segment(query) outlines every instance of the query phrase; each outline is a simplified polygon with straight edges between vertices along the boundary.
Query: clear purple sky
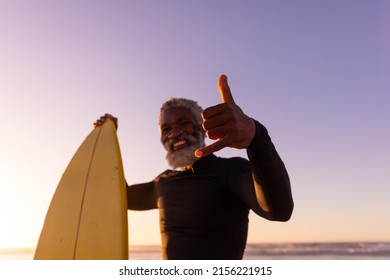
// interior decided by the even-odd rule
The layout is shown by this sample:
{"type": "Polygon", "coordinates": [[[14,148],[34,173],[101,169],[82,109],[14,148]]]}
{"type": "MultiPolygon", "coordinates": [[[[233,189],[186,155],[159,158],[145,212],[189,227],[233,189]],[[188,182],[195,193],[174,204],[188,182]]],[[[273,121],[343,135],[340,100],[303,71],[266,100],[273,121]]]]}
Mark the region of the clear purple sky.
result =
{"type": "MultiPolygon", "coordinates": [[[[35,246],[49,203],[64,170],[77,148],[91,130],[93,121],[107,111],[119,117],[119,136],[127,180],[130,184],[152,180],[159,173],[167,168],[157,126],[157,115],[161,103],[173,95],[195,99],[205,107],[220,103],[216,80],[221,73],[228,75],[232,92],[236,101],[246,113],[266,126],[289,171],[296,206],[292,219],[287,223],[268,222],[254,215],[250,216],[249,242],[344,241],[390,241],[390,128],[390,2],[385,0],[273,1],[263,0],[249,1],[140,1],[79,0],[61,1],[1,0],[0,6],[0,112],[3,117],[0,135],[0,246],[35,246]]],[[[159,244],[158,211],[137,212],[129,211],[131,244],[159,244]]],[[[227,149],[217,154],[221,156],[246,155],[244,151],[227,149]]]]}

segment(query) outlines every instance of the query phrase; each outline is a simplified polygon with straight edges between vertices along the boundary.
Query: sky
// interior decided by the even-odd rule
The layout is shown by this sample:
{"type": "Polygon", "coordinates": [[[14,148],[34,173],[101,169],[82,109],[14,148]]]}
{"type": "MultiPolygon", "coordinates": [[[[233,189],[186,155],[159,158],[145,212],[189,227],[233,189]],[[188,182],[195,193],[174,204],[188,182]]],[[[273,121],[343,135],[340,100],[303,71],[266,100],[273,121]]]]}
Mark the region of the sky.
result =
{"type": "MultiPolygon", "coordinates": [[[[335,0],[321,1],[301,0],[291,1],[248,0],[244,1],[204,0],[145,0],[60,0],[56,1],[0,0],[0,113],[2,117],[0,136],[0,248],[35,246],[50,202],[61,176],[76,150],[92,129],[93,122],[106,112],[119,118],[118,133],[126,178],[129,184],[150,181],[167,168],[164,150],[160,142],[157,118],[161,104],[171,97],[183,97],[196,100],[205,108],[221,103],[217,87],[218,76],[226,73],[235,100],[245,113],[265,125],[289,172],[295,205],[292,219],[285,223],[267,221],[251,212],[248,243],[289,242],[390,241],[390,128],[390,2],[385,0],[335,0]]],[[[158,211],[128,211],[130,244],[160,244],[158,211]]],[[[220,157],[246,156],[245,150],[227,148],[217,153],[220,157]]]]}

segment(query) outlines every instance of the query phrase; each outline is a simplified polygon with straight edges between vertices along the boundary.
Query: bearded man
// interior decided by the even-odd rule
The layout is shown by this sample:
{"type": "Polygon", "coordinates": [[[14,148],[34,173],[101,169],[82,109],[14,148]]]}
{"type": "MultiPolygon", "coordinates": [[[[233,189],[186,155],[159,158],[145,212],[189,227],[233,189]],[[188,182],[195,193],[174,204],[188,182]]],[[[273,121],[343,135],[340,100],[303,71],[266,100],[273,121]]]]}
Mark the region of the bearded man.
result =
{"type": "MultiPolygon", "coordinates": [[[[290,219],[293,208],[293,203],[289,178],[286,169],[273,144],[265,127],[257,121],[249,117],[235,104],[227,82],[227,77],[223,74],[219,79],[219,87],[222,103],[204,110],[194,101],[182,98],[172,98],[161,106],[159,121],[162,143],[167,152],[166,158],[172,168],[160,174],[152,181],[127,187],[128,209],[135,210],[159,209],[163,259],[242,259],[247,241],[249,210],[264,218],[273,221],[286,221],[290,219]],[[249,160],[237,157],[231,158],[216,157],[213,153],[226,147],[231,147],[239,149],[246,149],[249,160]],[[215,142],[208,146],[204,145],[206,135],[215,142]]],[[[101,124],[108,117],[116,119],[107,114],[95,124],[101,124]]]]}

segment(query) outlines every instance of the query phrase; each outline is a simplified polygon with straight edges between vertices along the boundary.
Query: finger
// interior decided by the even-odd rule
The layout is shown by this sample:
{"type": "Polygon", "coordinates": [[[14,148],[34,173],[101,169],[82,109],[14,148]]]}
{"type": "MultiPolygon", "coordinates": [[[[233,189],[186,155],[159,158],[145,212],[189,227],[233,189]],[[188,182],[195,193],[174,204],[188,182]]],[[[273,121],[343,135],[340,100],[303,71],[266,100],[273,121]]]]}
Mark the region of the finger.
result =
{"type": "Polygon", "coordinates": [[[204,110],[202,113],[202,117],[204,121],[213,117],[219,116],[220,115],[224,112],[226,105],[227,104],[217,104],[219,105],[212,106],[205,109],[204,110]]]}
{"type": "Polygon", "coordinates": [[[105,123],[107,121],[105,120],[109,120],[113,121],[114,124],[117,129],[118,127],[118,118],[117,118],[112,115],[108,113],[104,114],[104,116],[101,116],[99,120],[93,125],[95,125],[99,126],[105,123]]]}
{"type": "Polygon", "coordinates": [[[96,121],[93,125],[94,128],[98,127],[102,125],[102,123],[99,119],[98,121],[96,121]]]}
{"type": "Polygon", "coordinates": [[[105,119],[109,118],[107,119],[112,119],[116,118],[112,115],[108,113],[107,113],[103,116],[105,119]]]}
{"type": "Polygon", "coordinates": [[[210,117],[204,118],[204,121],[202,125],[202,126],[205,131],[210,131],[210,130],[224,126],[226,123],[226,119],[222,116],[214,116],[216,117],[208,118],[210,117]]]}
{"type": "Polygon", "coordinates": [[[225,137],[207,146],[200,148],[195,151],[195,156],[199,158],[200,157],[206,156],[218,151],[228,146],[228,139],[229,138],[225,137]]]}
{"type": "Polygon", "coordinates": [[[107,120],[111,120],[114,122],[116,129],[118,126],[117,122],[118,122],[117,118],[113,116],[110,114],[107,113],[102,116],[93,124],[95,128],[99,126],[102,126],[107,120]]]}
{"type": "Polygon", "coordinates": [[[207,108],[202,112],[202,116],[203,120],[205,120],[213,117],[222,116],[226,117],[226,116],[231,114],[232,113],[230,112],[236,108],[240,108],[235,104],[231,103],[222,103],[207,108]]]}
{"type": "Polygon", "coordinates": [[[221,96],[222,102],[223,103],[235,103],[228,84],[227,77],[226,75],[221,75],[218,80],[218,88],[221,96]]]}
{"type": "Polygon", "coordinates": [[[208,138],[212,140],[218,140],[223,138],[227,135],[226,132],[226,128],[221,126],[222,127],[217,127],[211,130],[207,130],[206,133],[208,138]]]}

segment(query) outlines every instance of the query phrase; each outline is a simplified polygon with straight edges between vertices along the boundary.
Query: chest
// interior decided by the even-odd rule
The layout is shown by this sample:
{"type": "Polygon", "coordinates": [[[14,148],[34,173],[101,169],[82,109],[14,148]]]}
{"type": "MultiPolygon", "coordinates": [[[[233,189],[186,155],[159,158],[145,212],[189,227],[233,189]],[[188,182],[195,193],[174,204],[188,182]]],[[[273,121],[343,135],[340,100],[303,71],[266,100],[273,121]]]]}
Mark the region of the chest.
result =
{"type": "Polygon", "coordinates": [[[158,207],[160,210],[160,219],[165,223],[179,225],[196,225],[213,223],[217,220],[230,215],[229,213],[232,206],[237,204],[237,200],[233,196],[230,191],[228,186],[224,180],[224,175],[217,172],[210,172],[203,174],[196,174],[189,172],[187,173],[178,175],[162,181],[158,185],[158,207]]]}

